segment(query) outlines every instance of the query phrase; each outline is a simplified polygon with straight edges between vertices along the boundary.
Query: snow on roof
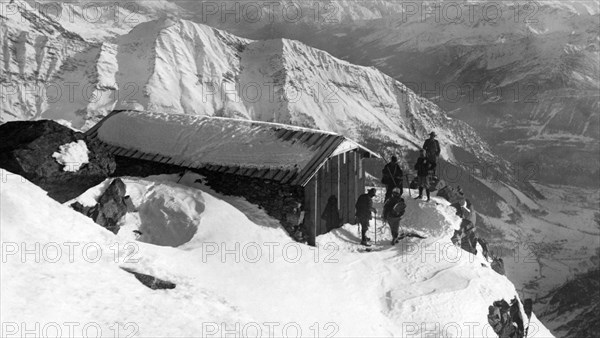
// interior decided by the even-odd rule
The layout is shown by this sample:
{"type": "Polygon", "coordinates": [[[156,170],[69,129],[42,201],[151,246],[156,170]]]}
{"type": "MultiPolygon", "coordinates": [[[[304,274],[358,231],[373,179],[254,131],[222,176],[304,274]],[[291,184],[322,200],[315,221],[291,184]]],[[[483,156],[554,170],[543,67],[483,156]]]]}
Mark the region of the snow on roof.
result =
{"type": "MultiPolygon", "coordinates": [[[[106,144],[113,147],[117,155],[121,155],[147,159],[189,167],[200,168],[217,166],[221,167],[254,169],[253,174],[259,171],[267,178],[304,185],[329,157],[356,149],[374,156],[378,155],[341,135],[324,131],[274,123],[228,118],[143,112],[139,111],[115,111],[88,132],[91,137],[96,137],[106,144]],[[286,172],[280,175],[273,171],[286,172]]],[[[251,174],[248,170],[236,174],[251,174]]]]}

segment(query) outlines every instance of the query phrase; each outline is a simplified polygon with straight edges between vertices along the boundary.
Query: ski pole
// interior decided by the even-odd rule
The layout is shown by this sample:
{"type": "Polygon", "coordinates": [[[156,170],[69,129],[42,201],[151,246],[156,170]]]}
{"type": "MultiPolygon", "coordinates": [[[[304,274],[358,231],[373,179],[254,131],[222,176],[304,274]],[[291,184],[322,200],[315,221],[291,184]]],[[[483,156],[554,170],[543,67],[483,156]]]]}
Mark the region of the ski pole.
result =
{"type": "Polygon", "coordinates": [[[377,224],[376,219],[377,215],[375,212],[374,223],[374,244],[378,243],[377,242],[377,224]]]}
{"type": "Polygon", "coordinates": [[[412,198],[410,184],[409,175],[407,174],[409,173],[405,174],[407,181],[407,188],[409,193],[409,197],[412,198]]]}

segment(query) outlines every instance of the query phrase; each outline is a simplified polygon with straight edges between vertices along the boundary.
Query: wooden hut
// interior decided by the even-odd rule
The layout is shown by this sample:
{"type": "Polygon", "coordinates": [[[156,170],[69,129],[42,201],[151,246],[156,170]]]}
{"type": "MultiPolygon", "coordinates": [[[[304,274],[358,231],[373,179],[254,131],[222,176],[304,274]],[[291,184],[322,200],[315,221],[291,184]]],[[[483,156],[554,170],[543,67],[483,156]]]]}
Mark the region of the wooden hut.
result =
{"type": "Polygon", "coordinates": [[[365,191],[365,172],[362,159],[379,155],[343,136],[335,133],[281,124],[228,118],[150,113],[134,111],[114,111],[86,133],[87,137],[98,139],[114,155],[223,174],[237,177],[274,182],[281,186],[298,187],[303,193],[301,197],[305,213],[303,225],[309,235],[308,243],[314,244],[315,237],[328,231],[326,223],[321,217],[328,200],[332,195],[337,197],[337,205],[343,223],[354,223],[354,207],[357,197],[365,191]]]}

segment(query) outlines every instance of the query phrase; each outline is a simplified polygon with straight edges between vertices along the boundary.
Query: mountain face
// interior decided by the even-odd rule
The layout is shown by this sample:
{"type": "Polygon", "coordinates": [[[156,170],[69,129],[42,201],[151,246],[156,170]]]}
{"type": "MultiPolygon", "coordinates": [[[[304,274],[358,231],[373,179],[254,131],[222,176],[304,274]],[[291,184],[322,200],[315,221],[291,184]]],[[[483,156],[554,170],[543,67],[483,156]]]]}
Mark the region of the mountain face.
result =
{"type": "Polygon", "coordinates": [[[224,11],[207,11],[207,5],[195,4],[193,10],[205,9],[200,19],[244,37],[261,39],[289,37],[324,50],[339,58],[361,65],[373,66],[405,84],[419,95],[431,100],[455,117],[472,125],[492,147],[494,151],[515,163],[534,163],[540,167],[536,179],[553,184],[597,185],[600,163],[596,155],[600,150],[600,121],[598,117],[600,82],[599,2],[497,2],[474,1],[460,3],[427,1],[416,3],[381,1],[337,1],[317,2],[291,1],[260,16],[259,22],[251,22],[243,15],[240,20],[217,20],[224,11]],[[295,8],[300,15],[289,18],[287,8],[295,8]]]}
{"type": "MultiPolygon", "coordinates": [[[[260,40],[295,39],[355,64],[373,66],[403,83],[418,95],[429,99],[456,118],[469,124],[489,143],[494,152],[510,160],[514,166],[535,167],[535,180],[553,184],[597,185],[600,163],[595,155],[599,152],[600,124],[597,112],[599,107],[600,73],[599,9],[598,2],[571,2],[547,1],[537,3],[472,1],[459,4],[452,2],[423,2],[418,5],[386,0],[368,1],[314,1],[286,0],[275,3],[267,1],[152,1],[116,2],[96,10],[98,4],[88,1],[65,3],[50,1],[14,1],[18,6],[4,9],[3,39],[3,78],[8,79],[1,94],[5,103],[0,122],[22,117],[60,116],[64,110],[77,110],[74,126],[84,127],[87,112],[104,114],[112,108],[115,100],[96,97],[118,82],[111,78],[98,79],[102,73],[117,71],[96,68],[114,67],[117,62],[111,59],[122,36],[135,26],[165,15],[181,17],[229,31],[238,36],[260,40]],[[15,61],[27,49],[30,62],[15,61]],[[67,33],[44,33],[47,27],[55,27],[67,33]],[[68,69],[76,67],[79,72],[61,72],[61,67],[68,69]],[[60,83],[46,82],[56,75],[60,83]],[[76,35],[88,42],[82,46],[76,35]]],[[[257,85],[244,83],[247,96],[254,102],[257,95],[273,97],[266,103],[251,102],[263,109],[281,109],[286,114],[287,99],[277,100],[275,81],[257,85]]],[[[125,87],[111,89],[122,98],[140,95],[143,91],[137,78],[125,87]]],[[[326,87],[317,90],[322,100],[332,98],[337,89],[326,87]]],[[[213,110],[221,110],[224,102],[213,102],[213,110]]],[[[208,74],[216,76],[213,83],[223,79],[216,71],[208,74]]],[[[223,92],[211,96],[222,101],[223,92]]],[[[293,113],[300,121],[302,113],[293,113]]],[[[276,51],[284,48],[272,45],[276,51]]]]}
{"type": "Polygon", "coordinates": [[[545,305],[541,318],[553,331],[558,333],[562,336],[579,337],[591,337],[597,335],[600,330],[600,324],[595,318],[600,308],[600,270],[596,269],[577,276],[568,282],[555,289],[541,300],[545,305]],[[577,313],[574,321],[572,313],[577,313]]]}
{"type": "Polygon", "coordinates": [[[109,42],[121,34],[126,34],[132,27],[156,17],[158,9],[171,7],[165,2],[162,7],[155,1],[149,6],[138,3],[113,2],[109,4],[89,1],[71,2],[67,3],[55,1],[16,1],[2,4],[0,14],[0,39],[2,46],[0,74],[0,99],[2,103],[0,110],[0,123],[13,120],[46,118],[47,116],[65,118],[74,125],[82,127],[86,120],[87,109],[108,111],[111,107],[99,95],[106,87],[114,87],[114,79],[102,77],[113,64],[112,60],[107,60],[114,45],[109,42]]]}
{"type": "Polygon", "coordinates": [[[2,65],[0,69],[1,98],[2,103],[0,121],[3,122],[13,120],[40,118],[42,113],[48,106],[48,100],[39,98],[44,96],[56,74],[62,67],[67,68],[71,62],[66,61],[76,57],[90,48],[90,44],[77,34],[66,29],[55,21],[37,12],[25,3],[20,3],[21,6],[8,7],[3,4],[2,23],[0,30],[0,38],[2,46],[2,65]]]}
{"type": "Polygon", "coordinates": [[[390,139],[410,147],[424,139],[429,131],[436,130],[446,145],[445,157],[453,158],[451,144],[493,162],[501,163],[491,153],[487,146],[467,124],[448,117],[435,105],[419,97],[404,85],[375,69],[354,65],[296,41],[277,39],[262,41],[247,40],[213,28],[183,20],[164,18],[139,24],[127,34],[102,42],[90,42],[75,34],[57,33],[51,35],[32,27],[22,27],[9,16],[3,35],[4,52],[4,78],[17,85],[14,93],[5,91],[2,120],[44,118],[69,121],[75,128],[87,129],[113,109],[134,108],[184,114],[237,117],[285,123],[334,131],[360,139],[367,134],[374,138],[390,139]],[[61,53],[54,52],[59,45],[76,46],[74,50],[61,53]],[[34,42],[48,35],[48,46],[34,42]],[[39,93],[32,90],[39,87],[45,89],[39,93]]]}

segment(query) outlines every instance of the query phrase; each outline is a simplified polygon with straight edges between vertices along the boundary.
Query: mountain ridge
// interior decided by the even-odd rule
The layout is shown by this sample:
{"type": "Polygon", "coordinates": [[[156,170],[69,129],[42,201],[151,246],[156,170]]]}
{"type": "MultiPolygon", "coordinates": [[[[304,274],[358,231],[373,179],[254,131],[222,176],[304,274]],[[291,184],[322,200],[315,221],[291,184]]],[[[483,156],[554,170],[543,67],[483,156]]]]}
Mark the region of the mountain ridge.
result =
{"type": "MultiPolygon", "coordinates": [[[[451,143],[462,146],[482,157],[493,158],[489,149],[470,128],[445,116],[435,105],[418,97],[404,85],[372,68],[361,67],[336,58],[327,53],[288,39],[257,41],[243,39],[216,29],[187,21],[163,17],[159,19],[143,23],[115,41],[86,45],[84,50],[70,58],[54,76],[60,86],[73,82],[91,90],[87,101],[84,94],[61,98],[38,110],[35,116],[70,121],[74,127],[86,129],[113,109],[125,109],[138,105],[150,111],[160,109],[168,112],[238,117],[294,124],[349,134],[357,138],[356,126],[345,121],[350,120],[385,126],[383,133],[391,137],[399,135],[415,144],[431,130],[438,129],[441,137],[451,143]],[[445,124],[449,124],[454,132],[444,133],[445,124]],[[83,75],[84,81],[71,81],[83,75]]],[[[17,61],[5,55],[5,64],[13,65],[17,61]]],[[[21,76],[24,86],[28,85],[26,76],[21,76]]],[[[24,107],[30,102],[20,102],[24,107]]]]}

